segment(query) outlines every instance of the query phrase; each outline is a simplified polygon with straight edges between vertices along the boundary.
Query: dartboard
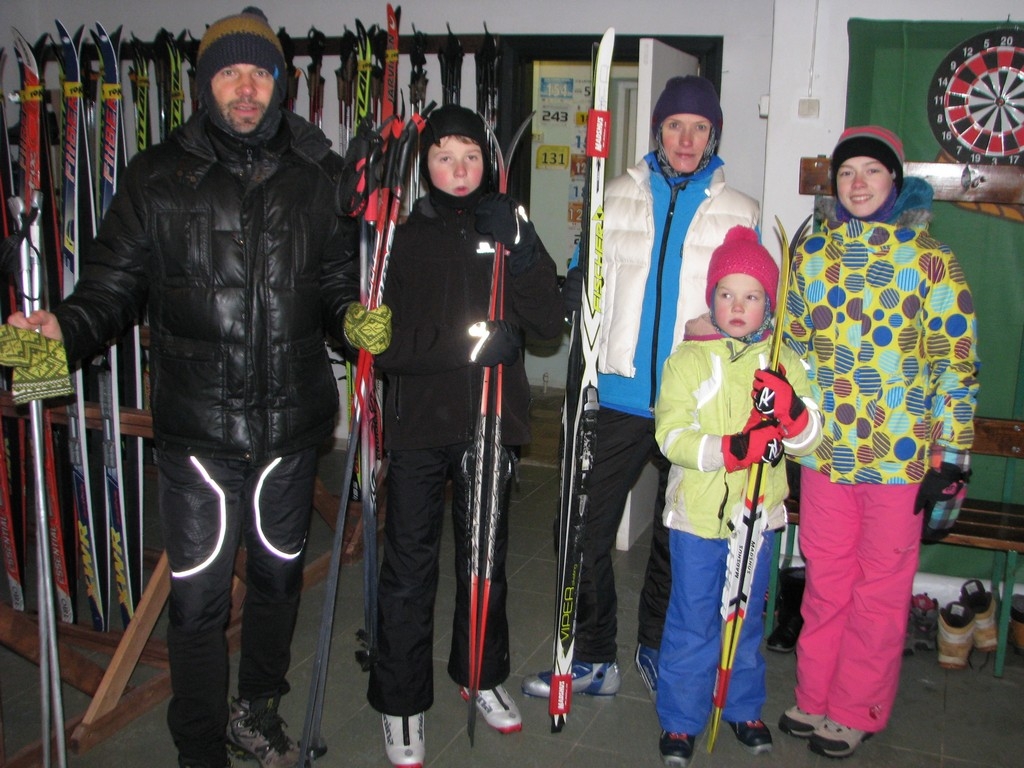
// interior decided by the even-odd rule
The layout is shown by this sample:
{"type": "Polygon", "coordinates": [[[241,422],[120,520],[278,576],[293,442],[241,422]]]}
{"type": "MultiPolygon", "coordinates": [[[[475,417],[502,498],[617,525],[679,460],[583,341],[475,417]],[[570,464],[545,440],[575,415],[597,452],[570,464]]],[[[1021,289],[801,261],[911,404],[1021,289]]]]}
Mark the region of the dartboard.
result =
{"type": "Polygon", "coordinates": [[[1008,27],[981,33],[962,42],[944,57],[933,78],[929,90],[929,117],[933,133],[941,146],[961,163],[1024,164],[1024,28],[1008,27]]]}

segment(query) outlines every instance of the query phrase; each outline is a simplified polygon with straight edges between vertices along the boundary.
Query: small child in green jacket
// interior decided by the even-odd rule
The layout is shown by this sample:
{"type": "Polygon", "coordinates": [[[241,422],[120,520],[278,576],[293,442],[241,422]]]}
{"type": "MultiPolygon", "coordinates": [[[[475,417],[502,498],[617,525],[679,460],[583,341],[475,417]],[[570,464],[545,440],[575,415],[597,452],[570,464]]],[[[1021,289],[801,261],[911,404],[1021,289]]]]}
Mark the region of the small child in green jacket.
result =
{"type": "Polygon", "coordinates": [[[660,658],[657,710],[662,730],[659,747],[666,766],[687,766],[697,738],[709,719],[722,645],[723,599],[731,538],[742,534],[747,471],[755,463],[765,461],[761,488],[763,511],[756,525],[764,530],[753,539],[758,545],[757,558],[723,716],[741,743],[753,754],[771,751],[772,735],[760,716],[766,697],[765,664],[759,648],[763,627],[761,618],[769,573],[774,530],[784,525],[784,500],[788,491],[784,465],[779,464],[784,451],[798,456],[813,451],[821,439],[821,420],[817,406],[810,398],[810,387],[804,366],[795,353],[783,346],[777,371],[769,370],[773,311],[778,291],[779,269],[750,227],[733,227],[711,257],[707,279],[708,313],[687,323],[685,339],[666,362],[655,411],[656,437],[663,454],[672,462],[663,517],[670,534],[673,581],[660,658]]]}

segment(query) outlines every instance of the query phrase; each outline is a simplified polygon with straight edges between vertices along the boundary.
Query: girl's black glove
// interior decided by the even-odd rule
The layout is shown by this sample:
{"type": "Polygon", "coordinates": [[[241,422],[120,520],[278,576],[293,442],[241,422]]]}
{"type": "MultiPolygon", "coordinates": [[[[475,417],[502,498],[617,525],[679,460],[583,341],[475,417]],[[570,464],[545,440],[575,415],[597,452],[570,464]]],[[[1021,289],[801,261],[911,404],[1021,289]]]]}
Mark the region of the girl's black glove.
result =
{"type": "Polygon", "coordinates": [[[914,514],[923,514],[923,541],[939,541],[947,535],[958,517],[966,492],[970,471],[966,471],[956,464],[943,462],[938,469],[929,469],[920,485],[915,503],[914,514]]]}

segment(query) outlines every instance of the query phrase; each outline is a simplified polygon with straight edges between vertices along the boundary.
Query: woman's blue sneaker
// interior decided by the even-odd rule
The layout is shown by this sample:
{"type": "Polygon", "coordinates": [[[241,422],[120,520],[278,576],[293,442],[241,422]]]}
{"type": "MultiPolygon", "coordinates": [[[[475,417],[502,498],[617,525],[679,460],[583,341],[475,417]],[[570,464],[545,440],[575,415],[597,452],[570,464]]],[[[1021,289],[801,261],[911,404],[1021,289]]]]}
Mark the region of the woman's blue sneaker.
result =
{"type": "Polygon", "coordinates": [[[658,680],[658,673],[659,649],[642,644],[638,644],[635,656],[635,665],[652,701],[656,704],[658,680]]]}
{"type": "MultiPolygon", "coordinates": [[[[572,690],[574,694],[609,696],[616,694],[621,686],[621,679],[617,662],[593,663],[574,661],[572,667],[572,690]]],[[[546,699],[550,693],[551,670],[524,677],[522,688],[524,695],[546,699]]]]}

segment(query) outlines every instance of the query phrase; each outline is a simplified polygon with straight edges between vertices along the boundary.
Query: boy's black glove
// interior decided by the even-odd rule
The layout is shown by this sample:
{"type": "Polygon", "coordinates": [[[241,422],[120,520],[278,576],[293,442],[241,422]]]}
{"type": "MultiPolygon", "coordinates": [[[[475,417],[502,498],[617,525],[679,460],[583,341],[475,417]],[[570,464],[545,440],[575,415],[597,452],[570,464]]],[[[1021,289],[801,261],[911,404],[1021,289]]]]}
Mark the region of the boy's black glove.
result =
{"type": "Polygon", "coordinates": [[[507,194],[495,193],[482,197],[475,210],[475,228],[479,233],[490,235],[498,242],[505,246],[508,252],[507,262],[509,271],[512,275],[517,275],[532,267],[539,257],[536,246],[537,238],[535,227],[528,219],[524,208],[507,194]]]}
{"type": "Polygon", "coordinates": [[[582,271],[579,267],[572,267],[566,274],[561,286],[561,294],[565,310],[565,316],[571,318],[573,314],[579,312],[582,306],[582,296],[584,288],[584,279],[582,271]]]}
{"type": "Polygon", "coordinates": [[[468,334],[477,340],[470,353],[470,362],[485,367],[513,364],[518,358],[523,345],[522,333],[518,327],[506,321],[480,321],[469,327],[468,334]]]}

